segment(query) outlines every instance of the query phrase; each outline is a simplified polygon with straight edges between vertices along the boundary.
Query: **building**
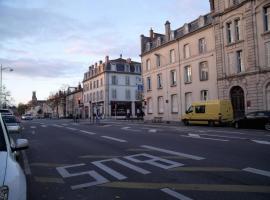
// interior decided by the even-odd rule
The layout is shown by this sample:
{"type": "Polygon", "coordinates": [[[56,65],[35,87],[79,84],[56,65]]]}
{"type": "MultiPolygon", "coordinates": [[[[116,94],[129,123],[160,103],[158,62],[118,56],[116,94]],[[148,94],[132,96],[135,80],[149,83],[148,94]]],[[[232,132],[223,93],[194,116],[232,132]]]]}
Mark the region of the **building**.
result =
{"type": "Polygon", "coordinates": [[[144,119],[151,120],[158,117],[165,121],[179,121],[181,117],[190,106],[193,101],[201,101],[218,98],[217,91],[216,57],[215,52],[214,32],[211,15],[207,14],[198,18],[190,23],[185,24],[176,30],[172,30],[169,20],[165,24],[165,34],[155,33],[151,28],[149,38],[141,34],[141,54],[143,70],[142,74],[144,83],[144,98],[146,102],[145,111],[146,115],[144,119]]]}
{"type": "Polygon", "coordinates": [[[220,99],[231,99],[233,105],[235,117],[240,116],[248,112],[260,110],[270,110],[270,0],[239,0],[235,1],[229,0],[210,0],[212,14],[214,22],[216,55],[217,59],[217,67],[218,95],[220,99]]]}
{"type": "Polygon", "coordinates": [[[121,55],[120,58],[111,61],[107,55],[104,62],[100,61],[99,63],[95,63],[95,65],[90,66],[88,70],[84,75],[83,83],[84,97],[84,114],[86,118],[92,117],[96,115],[102,116],[107,118],[110,117],[124,117],[128,115],[133,116],[138,115],[142,113],[142,105],[140,93],[140,89],[142,89],[141,70],[141,64],[130,59],[123,59],[121,55]]]}
{"type": "Polygon", "coordinates": [[[66,107],[65,109],[66,113],[66,117],[71,118],[77,117],[82,118],[83,114],[83,90],[81,86],[81,84],[79,84],[78,87],[68,87],[65,98],[65,103],[66,107]]]}

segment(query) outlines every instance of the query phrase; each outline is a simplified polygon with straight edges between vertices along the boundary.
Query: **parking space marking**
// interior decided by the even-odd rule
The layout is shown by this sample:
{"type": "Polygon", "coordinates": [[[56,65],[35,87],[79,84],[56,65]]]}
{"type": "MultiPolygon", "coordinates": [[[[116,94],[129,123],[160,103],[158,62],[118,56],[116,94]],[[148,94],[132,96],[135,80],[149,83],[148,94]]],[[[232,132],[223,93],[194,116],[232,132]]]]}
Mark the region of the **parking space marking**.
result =
{"type": "Polygon", "coordinates": [[[250,172],[251,173],[258,174],[264,176],[270,177],[270,171],[267,171],[254,168],[248,167],[249,168],[244,168],[243,171],[250,172]]]}
{"type": "Polygon", "coordinates": [[[79,158],[88,159],[86,158],[95,159],[99,158],[102,159],[116,158],[121,156],[114,156],[100,155],[82,155],[84,156],[79,156],[79,158]]]}
{"type": "Polygon", "coordinates": [[[93,132],[83,130],[79,130],[80,132],[85,133],[91,135],[93,135],[98,134],[93,132]]]}
{"type": "Polygon", "coordinates": [[[197,156],[189,154],[178,152],[170,150],[168,150],[160,148],[154,147],[155,146],[142,145],[141,147],[152,150],[160,152],[169,154],[178,156],[183,157],[184,157],[195,160],[202,160],[206,158],[198,156],[197,156]]]}
{"type": "Polygon", "coordinates": [[[241,171],[238,169],[222,167],[179,167],[177,168],[171,169],[171,171],[175,171],[190,172],[232,172],[241,171]]]}
{"type": "Polygon", "coordinates": [[[62,178],[48,177],[34,177],[34,178],[36,182],[45,183],[54,183],[63,184],[65,183],[63,179],[62,178]]]}
{"type": "Polygon", "coordinates": [[[24,166],[24,170],[26,175],[31,175],[31,169],[30,168],[28,159],[26,154],[25,151],[22,151],[23,159],[24,166]]]}
{"type": "Polygon", "coordinates": [[[250,140],[256,143],[261,144],[270,145],[270,142],[269,141],[255,140],[250,140]]]}
{"type": "Polygon", "coordinates": [[[125,143],[128,141],[125,140],[112,137],[106,136],[100,136],[103,138],[108,139],[113,141],[122,142],[120,143],[125,143]]]}
{"type": "Polygon", "coordinates": [[[161,189],[161,191],[171,196],[177,198],[175,199],[184,200],[192,200],[192,199],[183,195],[172,190],[168,188],[165,188],[161,189]]]}

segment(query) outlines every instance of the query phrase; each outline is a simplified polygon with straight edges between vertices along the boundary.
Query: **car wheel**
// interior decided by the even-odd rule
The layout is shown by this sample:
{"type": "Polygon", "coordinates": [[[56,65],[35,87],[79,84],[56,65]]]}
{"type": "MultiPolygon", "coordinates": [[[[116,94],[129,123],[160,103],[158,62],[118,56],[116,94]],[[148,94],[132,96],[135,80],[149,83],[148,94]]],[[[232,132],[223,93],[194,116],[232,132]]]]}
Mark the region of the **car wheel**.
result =
{"type": "Polygon", "coordinates": [[[238,129],[240,128],[239,123],[240,122],[235,122],[234,125],[235,128],[238,129]]]}
{"type": "Polygon", "coordinates": [[[266,123],[268,124],[265,124],[265,129],[269,131],[270,131],[270,123],[266,123]]]}
{"type": "Polygon", "coordinates": [[[211,127],[213,127],[215,125],[214,121],[208,121],[208,125],[211,127]]]}

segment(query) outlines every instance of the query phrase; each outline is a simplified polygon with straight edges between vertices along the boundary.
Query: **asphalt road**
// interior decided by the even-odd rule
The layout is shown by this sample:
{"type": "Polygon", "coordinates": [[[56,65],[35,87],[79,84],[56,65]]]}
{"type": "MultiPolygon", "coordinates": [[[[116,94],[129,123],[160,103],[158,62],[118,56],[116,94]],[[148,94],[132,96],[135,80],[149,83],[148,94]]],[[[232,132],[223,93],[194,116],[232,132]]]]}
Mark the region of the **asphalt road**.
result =
{"type": "Polygon", "coordinates": [[[134,200],[173,200],[177,199],[188,200],[270,200],[270,133],[262,130],[239,130],[231,128],[194,126],[190,127],[166,125],[156,125],[128,122],[105,122],[98,124],[90,124],[86,122],[74,123],[69,120],[35,120],[22,123],[24,127],[22,137],[29,139],[30,148],[22,153],[21,162],[27,176],[29,200],[111,200],[115,199],[134,200]]]}

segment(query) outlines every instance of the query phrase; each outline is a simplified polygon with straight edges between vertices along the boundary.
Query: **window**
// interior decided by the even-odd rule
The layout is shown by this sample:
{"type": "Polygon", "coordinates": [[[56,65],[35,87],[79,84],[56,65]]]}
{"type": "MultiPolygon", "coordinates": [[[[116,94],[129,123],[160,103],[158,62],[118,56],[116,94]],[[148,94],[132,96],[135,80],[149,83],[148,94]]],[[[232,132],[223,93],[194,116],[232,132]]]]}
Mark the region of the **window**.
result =
{"type": "Polygon", "coordinates": [[[95,95],[95,91],[93,94],[93,101],[96,101],[95,95]]]}
{"type": "Polygon", "coordinates": [[[159,54],[155,54],[156,58],[156,66],[159,67],[161,66],[161,56],[159,54]]]}
{"type": "Polygon", "coordinates": [[[99,101],[99,91],[96,91],[96,100],[99,101]]]}
{"type": "Polygon", "coordinates": [[[126,100],[130,100],[131,98],[131,93],[129,89],[125,89],[127,90],[125,92],[126,100]]]}
{"type": "Polygon", "coordinates": [[[268,85],[266,87],[266,93],[265,91],[266,95],[266,110],[269,110],[270,112],[270,83],[268,83],[268,85]]]}
{"type": "Polygon", "coordinates": [[[117,85],[117,76],[113,75],[112,78],[112,85],[117,85]]]}
{"type": "Polygon", "coordinates": [[[147,59],[146,64],[146,70],[149,71],[150,71],[151,67],[151,63],[150,59],[147,59]]]}
{"type": "Polygon", "coordinates": [[[90,93],[89,97],[89,101],[92,101],[92,93],[90,93]]]}
{"type": "Polygon", "coordinates": [[[208,63],[206,62],[201,62],[199,65],[199,71],[200,77],[200,81],[204,81],[208,80],[208,63]]]}
{"type": "Polygon", "coordinates": [[[192,77],[191,66],[186,66],[184,69],[184,79],[185,83],[191,83],[192,81],[192,77]]]}
{"type": "Polygon", "coordinates": [[[164,113],[164,100],[162,96],[161,96],[159,97],[158,98],[158,113],[160,114],[164,113]]]}
{"type": "Polygon", "coordinates": [[[96,81],[94,81],[94,83],[93,87],[96,88],[96,81]]]}
{"type": "Polygon", "coordinates": [[[130,66],[131,65],[127,64],[125,66],[125,72],[130,72],[130,66]]]}
{"type": "Polygon", "coordinates": [[[95,81],[97,82],[96,85],[97,83],[97,88],[99,88],[99,80],[95,81]]]}
{"type": "Polygon", "coordinates": [[[103,91],[100,91],[100,100],[103,100],[103,91]]]}
{"type": "Polygon", "coordinates": [[[190,92],[186,93],[185,94],[185,110],[188,110],[192,103],[192,93],[190,92]]]}
{"type": "Polygon", "coordinates": [[[147,42],[146,47],[146,51],[150,51],[151,47],[151,43],[149,42],[147,42]]]}
{"type": "Polygon", "coordinates": [[[116,89],[112,89],[112,98],[115,99],[117,98],[117,90],[116,89]]]}
{"type": "Polygon", "coordinates": [[[200,97],[201,101],[205,101],[208,100],[208,90],[202,90],[200,93],[200,97]]]}
{"type": "Polygon", "coordinates": [[[162,88],[162,74],[158,74],[157,77],[157,88],[160,89],[162,88]]]}
{"type": "Polygon", "coordinates": [[[206,42],[205,38],[201,38],[200,40],[199,38],[199,54],[205,53],[206,51],[206,42]]]}
{"type": "Polygon", "coordinates": [[[239,41],[240,39],[240,19],[236,19],[234,22],[235,30],[235,35],[236,41],[239,41]]]}
{"type": "Polygon", "coordinates": [[[236,68],[237,66],[237,73],[243,72],[244,71],[243,58],[242,54],[242,50],[240,50],[236,52],[237,64],[236,68]]]}
{"type": "Polygon", "coordinates": [[[128,76],[125,77],[125,82],[128,87],[130,84],[130,77],[128,76]]]}
{"type": "Polygon", "coordinates": [[[205,113],[205,105],[201,105],[199,106],[195,106],[195,113],[205,113]]]}
{"type": "Polygon", "coordinates": [[[161,44],[161,37],[158,37],[157,40],[157,46],[160,46],[161,44]]]}
{"type": "Polygon", "coordinates": [[[189,58],[190,56],[190,51],[189,44],[185,44],[187,45],[184,45],[184,58],[189,58]]]}
{"type": "Polygon", "coordinates": [[[175,50],[173,49],[171,50],[170,51],[170,63],[174,63],[175,61],[175,50]]]}
{"type": "Polygon", "coordinates": [[[266,7],[264,9],[264,23],[265,31],[270,31],[270,6],[266,7]]]}
{"type": "Polygon", "coordinates": [[[176,86],[177,84],[176,76],[176,72],[177,71],[173,70],[171,71],[170,71],[171,85],[172,86],[176,86]]]}
{"type": "Polygon", "coordinates": [[[153,105],[152,98],[148,98],[147,101],[147,112],[148,114],[152,114],[153,112],[152,107],[153,105]]]}
{"type": "Polygon", "coordinates": [[[90,90],[92,90],[92,82],[90,82],[90,90]]]}
{"type": "Polygon", "coordinates": [[[171,95],[171,112],[174,113],[178,113],[178,103],[177,96],[178,95],[175,94],[171,95]]]}
{"type": "Polygon", "coordinates": [[[265,43],[265,50],[266,56],[265,54],[266,62],[266,66],[269,67],[270,67],[270,42],[266,42],[268,43],[265,43]]]}
{"type": "Polygon", "coordinates": [[[103,85],[103,78],[101,78],[100,83],[102,87],[103,85]]]}
{"type": "Polygon", "coordinates": [[[147,89],[148,91],[151,90],[151,78],[149,77],[147,77],[147,89]]]}
{"type": "Polygon", "coordinates": [[[229,22],[226,24],[227,32],[227,41],[229,44],[233,42],[232,33],[232,24],[233,23],[229,22]]]}
{"type": "Polygon", "coordinates": [[[135,65],[135,72],[137,73],[141,73],[141,66],[139,65],[135,65]]]}

